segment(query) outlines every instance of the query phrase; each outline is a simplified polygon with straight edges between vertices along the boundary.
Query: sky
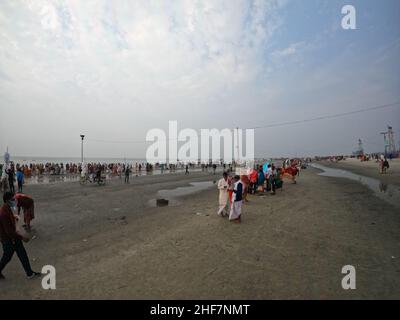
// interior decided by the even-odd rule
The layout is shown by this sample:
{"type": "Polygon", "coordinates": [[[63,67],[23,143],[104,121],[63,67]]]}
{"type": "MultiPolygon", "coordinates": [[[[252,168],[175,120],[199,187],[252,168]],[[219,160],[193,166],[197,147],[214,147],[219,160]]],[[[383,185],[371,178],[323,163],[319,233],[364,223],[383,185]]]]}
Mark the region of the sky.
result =
{"type": "MultiPolygon", "coordinates": [[[[150,1],[95,0],[45,1],[1,0],[0,6],[0,153],[8,147],[12,156],[80,157],[80,134],[86,134],[84,149],[87,157],[143,158],[149,144],[142,143],[151,128],[167,129],[169,120],[178,120],[178,128],[249,128],[346,112],[400,101],[400,0],[258,0],[150,1]],[[344,30],[341,26],[342,6],[352,4],[356,8],[357,30],[344,30]]],[[[362,138],[366,152],[383,151],[383,139],[380,133],[389,125],[393,126],[399,144],[400,106],[314,122],[255,130],[255,156],[260,157],[349,154],[357,148],[357,140],[362,138]]]]}

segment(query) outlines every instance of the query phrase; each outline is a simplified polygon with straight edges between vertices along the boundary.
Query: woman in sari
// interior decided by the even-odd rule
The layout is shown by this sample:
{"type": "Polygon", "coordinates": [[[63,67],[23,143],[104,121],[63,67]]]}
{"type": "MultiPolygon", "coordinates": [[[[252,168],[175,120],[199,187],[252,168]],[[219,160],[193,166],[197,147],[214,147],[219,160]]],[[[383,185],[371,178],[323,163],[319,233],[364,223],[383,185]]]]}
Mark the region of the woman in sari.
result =
{"type": "Polygon", "coordinates": [[[250,174],[249,180],[250,180],[251,189],[251,193],[254,194],[256,193],[257,185],[258,175],[257,171],[253,169],[250,174]]]}
{"type": "Polygon", "coordinates": [[[258,175],[258,179],[257,183],[258,187],[258,191],[259,191],[263,192],[264,190],[265,175],[263,169],[263,168],[261,165],[259,168],[258,175]]]}
{"type": "Polygon", "coordinates": [[[15,198],[16,204],[18,208],[18,216],[22,207],[23,211],[24,217],[24,223],[26,223],[22,226],[27,230],[30,231],[31,229],[31,220],[35,219],[34,210],[34,203],[33,199],[29,196],[22,193],[17,193],[14,198],[15,198]]]}
{"type": "Polygon", "coordinates": [[[232,199],[234,187],[234,181],[233,183],[232,178],[229,174],[228,177],[228,188],[229,200],[230,204],[232,203],[232,199]]]}
{"type": "Polygon", "coordinates": [[[287,168],[282,169],[282,175],[283,177],[287,176],[288,177],[292,180],[293,184],[296,184],[296,176],[298,171],[297,167],[292,165],[293,166],[291,166],[287,168]]]}

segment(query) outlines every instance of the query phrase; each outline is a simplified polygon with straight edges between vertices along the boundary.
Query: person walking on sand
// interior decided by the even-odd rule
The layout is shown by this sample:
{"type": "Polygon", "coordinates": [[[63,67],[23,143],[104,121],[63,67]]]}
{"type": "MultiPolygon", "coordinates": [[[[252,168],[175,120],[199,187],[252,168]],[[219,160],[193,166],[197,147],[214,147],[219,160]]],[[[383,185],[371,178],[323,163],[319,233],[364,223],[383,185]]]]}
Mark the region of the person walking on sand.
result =
{"type": "Polygon", "coordinates": [[[22,191],[24,180],[24,174],[21,168],[20,167],[17,171],[17,180],[18,188],[18,192],[20,193],[24,192],[22,191]]]}
{"type": "Polygon", "coordinates": [[[233,194],[231,208],[229,218],[230,221],[237,223],[241,223],[241,213],[243,198],[243,184],[240,180],[240,176],[236,175],[234,178],[235,183],[234,184],[233,194]]]}
{"type": "Polygon", "coordinates": [[[227,214],[227,210],[226,210],[229,198],[228,189],[229,186],[228,175],[225,171],[223,174],[223,178],[222,178],[218,181],[219,199],[219,206],[218,215],[223,217],[228,215],[227,214]]]}
{"type": "Polygon", "coordinates": [[[18,233],[16,229],[16,218],[11,209],[15,206],[14,195],[10,192],[6,192],[3,196],[3,205],[0,209],[0,239],[3,249],[3,255],[0,261],[0,280],[4,280],[5,278],[2,272],[6,266],[11,260],[14,252],[16,252],[28,278],[31,279],[41,275],[41,274],[32,270],[27,253],[22,242],[28,242],[30,239],[18,233]]]}
{"type": "Polygon", "coordinates": [[[386,175],[388,168],[389,170],[389,163],[387,159],[388,158],[384,158],[384,160],[382,164],[382,173],[385,173],[386,175]]]}
{"type": "Polygon", "coordinates": [[[185,169],[185,175],[189,174],[189,169],[188,164],[186,164],[185,169]]]}
{"type": "Polygon", "coordinates": [[[384,160],[385,158],[383,154],[381,154],[380,157],[379,161],[378,161],[380,173],[383,174],[384,168],[384,160]]]}
{"type": "Polygon", "coordinates": [[[129,184],[129,182],[130,168],[128,164],[125,169],[125,183],[128,184],[129,184]]]}

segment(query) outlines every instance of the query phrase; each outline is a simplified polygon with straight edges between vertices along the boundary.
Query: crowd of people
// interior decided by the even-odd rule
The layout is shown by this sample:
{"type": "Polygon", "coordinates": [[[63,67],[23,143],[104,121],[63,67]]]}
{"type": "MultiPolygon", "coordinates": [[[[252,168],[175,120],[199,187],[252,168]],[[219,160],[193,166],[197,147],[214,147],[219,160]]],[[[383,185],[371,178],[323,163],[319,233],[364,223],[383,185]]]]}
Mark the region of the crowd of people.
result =
{"type": "MultiPolygon", "coordinates": [[[[9,191],[15,194],[15,182],[18,186],[18,192],[22,192],[25,180],[33,177],[40,178],[46,176],[79,177],[84,177],[94,182],[105,175],[109,178],[116,177],[124,178],[125,183],[129,183],[129,176],[134,175],[139,176],[145,174],[153,174],[156,169],[162,174],[169,172],[174,173],[180,170],[184,170],[185,174],[189,174],[190,170],[196,169],[206,172],[212,171],[215,176],[217,168],[216,164],[192,163],[157,163],[153,164],[145,162],[125,163],[103,163],[97,162],[77,163],[43,163],[38,164],[34,163],[26,164],[22,164],[10,162],[7,167],[3,169],[3,165],[0,163],[0,191],[3,192],[9,191]]],[[[232,164],[227,165],[223,164],[224,170],[232,170],[232,164]]]]}
{"type": "Polygon", "coordinates": [[[283,177],[288,177],[292,183],[296,184],[296,177],[300,174],[300,170],[302,166],[301,162],[295,159],[291,160],[287,159],[283,163],[281,167],[277,167],[272,163],[268,163],[256,166],[252,169],[241,169],[232,176],[232,171],[224,171],[223,176],[218,182],[217,187],[219,191],[219,208],[217,214],[222,217],[229,217],[229,220],[236,223],[241,223],[241,218],[242,206],[244,202],[248,202],[247,194],[262,194],[269,193],[275,195],[277,189],[283,189],[283,177]]]}
{"type": "MultiPolygon", "coordinates": [[[[181,163],[177,164],[172,164],[158,163],[152,164],[147,162],[123,163],[111,163],[89,162],[83,164],[79,163],[38,163],[22,164],[10,162],[7,169],[3,171],[3,165],[0,163],[0,171],[8,174],[8,169],[11,169],[12,173],[21,172],[24,177],[27,178],[34,176],[47,175],[77,175],[82,173],[85,169],[89,173],[95,172],[100,168],[103,173],[118,175],[123,175],[127,168],[129,169],[131,173],[141,174],[143,172],[149,173],[155,170],[175,172],[180,169],[185,169],[186,165],[190,168],[195,168],[196,164],[192,163],[186,164],[181,163]]],[[[202,165],[202,171],[205,171],[208,165],[202,165]]]]}

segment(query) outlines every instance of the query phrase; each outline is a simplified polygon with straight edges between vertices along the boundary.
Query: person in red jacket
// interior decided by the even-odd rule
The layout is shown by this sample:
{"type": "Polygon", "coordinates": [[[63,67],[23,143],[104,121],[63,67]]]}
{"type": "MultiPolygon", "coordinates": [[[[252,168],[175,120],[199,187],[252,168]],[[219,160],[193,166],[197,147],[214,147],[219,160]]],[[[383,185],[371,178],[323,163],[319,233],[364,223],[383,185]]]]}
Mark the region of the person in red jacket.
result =
{"type": "Polygon", "coordinates": [[[2,273],[3,270],[10,261],[15,251],[25,271],[28,278],[33,278],[42,274],[32,270],[27,254],[22,241],[27,242],[28,238],[18,233],[16,229],[16,221],[12,209],[15,205],[14,195],[10,192],[6,192],[3,196],[3,205],[0,209],[0,239],[3,249],[3,255],[0,261],[0,280],[5,279],[2,273]]]}

